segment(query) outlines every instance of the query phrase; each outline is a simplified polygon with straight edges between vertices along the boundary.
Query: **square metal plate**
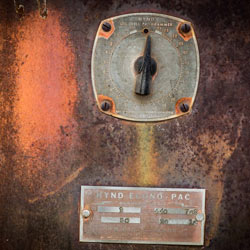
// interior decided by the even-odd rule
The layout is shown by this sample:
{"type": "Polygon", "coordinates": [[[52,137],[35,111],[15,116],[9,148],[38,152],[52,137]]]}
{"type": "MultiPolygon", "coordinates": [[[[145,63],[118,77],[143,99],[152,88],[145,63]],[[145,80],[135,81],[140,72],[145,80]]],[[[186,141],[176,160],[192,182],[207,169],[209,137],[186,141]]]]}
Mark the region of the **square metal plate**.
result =
{"type": "Polygon", "coordinates": [[[81,192],[80,215],[80,241],[85,242],[131,243],[150,244],[198,245],[203,245],[204,239],[205,211],[205,189],[183,189],[127,187],[81,186],[81,192]]]}
{"type": "Polygon", "coordinates": [[[198,85],[200,65],[198,47],[192,23],[176,17],[155,13],[132,13],[109,18],[102,21],[98,29],[93,49],[91,67],[92,83],[96,101],[101,112],[114,117],[134,121],[142,121],[146,122],[159,121],[175,118],[190,112],[195,98],[198,85]],[[150,39],[150,58],[155,62],[156,72],[149,81],[147,85],[147,94],[138,94],[138,81],[145,78],[135,70],[138,59],[142,57],[148,36],[150,39]],[[188,29],[184,32],[182,27],[188,27],[188,29]]]}

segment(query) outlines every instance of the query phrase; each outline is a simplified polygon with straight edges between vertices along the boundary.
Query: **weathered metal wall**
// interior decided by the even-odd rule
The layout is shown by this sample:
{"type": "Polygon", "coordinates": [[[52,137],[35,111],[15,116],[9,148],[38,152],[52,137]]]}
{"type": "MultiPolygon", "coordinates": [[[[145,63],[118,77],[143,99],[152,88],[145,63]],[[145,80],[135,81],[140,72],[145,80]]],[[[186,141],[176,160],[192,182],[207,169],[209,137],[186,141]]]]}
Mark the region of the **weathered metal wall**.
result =
{"type": "Polygon", "coordinates": [[[212,1],[208,0],[188,1],[109,1],[79,1],[54,0],[47,3],[48,17],[42,9],[39,14],[37,1],[1,1],[0,5],[0,81],[0,137],[0,249],[8,250],[93,249],[249,249],[250,241],[250,220],[249,199],[250,158],[249,149],[250,133],[249,124],[250,76],[249,72],[250,30],[250,1],[212,1]],[[152,123],[139,123],[123,121],[100,113],[95,103],[91,82],[90,64],[93,42],[100,21],[108,17],[127,13],[144,11],[161,13],[176,16],[192,22],[196,33],[200,52],[201,70],[199,86],[196,101],[191,114],[180,118],[164,122],[152,123]],[[173,187],[178,188],[207,188],[205,247],[180,247],[153,245],[138,245],[78,243],[80,185],[90,185],[173,187]],[[21,7],[17,14],[13,3],[24,5],[24,14],[21,7]]]}

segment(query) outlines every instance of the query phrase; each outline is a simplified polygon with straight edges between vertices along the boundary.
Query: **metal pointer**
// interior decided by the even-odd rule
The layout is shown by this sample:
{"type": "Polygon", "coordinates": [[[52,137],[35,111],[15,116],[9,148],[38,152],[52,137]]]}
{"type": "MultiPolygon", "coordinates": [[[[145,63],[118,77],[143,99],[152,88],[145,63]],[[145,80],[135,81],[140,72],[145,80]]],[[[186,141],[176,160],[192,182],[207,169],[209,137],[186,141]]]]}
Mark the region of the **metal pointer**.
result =
{"type": "Polygon", "coordinates": [[[138,74],[136,78],[136,84],[135,93],[139,95],[146,95],[150,94],[150,84],[152,80],[152,76],[155,74],[156,70],[156,65],[155,61],[151,58],[151,38],[148,34],[146,44],[143,57],[138,58],[138,59],[135,64],[136,64],[135,67],[138,74]]]}

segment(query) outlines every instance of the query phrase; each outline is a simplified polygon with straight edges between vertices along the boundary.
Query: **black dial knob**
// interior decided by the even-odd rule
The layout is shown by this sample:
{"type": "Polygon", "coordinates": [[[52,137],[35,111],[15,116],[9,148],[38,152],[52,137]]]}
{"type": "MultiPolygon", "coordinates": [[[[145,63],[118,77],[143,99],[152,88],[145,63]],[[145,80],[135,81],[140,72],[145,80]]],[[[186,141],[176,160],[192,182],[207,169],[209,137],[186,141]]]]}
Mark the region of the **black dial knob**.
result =
{"type": "Polygon", "coordinates": [[[143,57],[140,57],[136,60],[135,65],[135,69],[138,75],[137,74],[136,80],[136,84],[135,93],[139,95],[148,95],[150,92],[150,85],[152,81],[152,77],[156,72],[156,70],[157,66],[155,61],[151,57],[151,38],[148,34],[146,41],[146,44],[143,57]]]}

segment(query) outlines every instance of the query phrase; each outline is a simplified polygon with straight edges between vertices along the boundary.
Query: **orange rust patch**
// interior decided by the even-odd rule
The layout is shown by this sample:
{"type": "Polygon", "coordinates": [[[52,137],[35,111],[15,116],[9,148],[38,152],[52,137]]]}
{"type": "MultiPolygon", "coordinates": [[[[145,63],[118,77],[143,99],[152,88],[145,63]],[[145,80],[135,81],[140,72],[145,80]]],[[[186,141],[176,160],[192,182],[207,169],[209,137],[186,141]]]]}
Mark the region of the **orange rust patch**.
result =
{"type": "Polygon", "coordinates": [[[24,186],[34,195],[42,197],[52,194],[66,183],[72,175],[72,171],[76,171],[77,166],[73,166],[74,151],[77,141],[77,124],[74,118],[74,108],[77,97],[77,84],[75,72],[75,57],[67,34],[62,28],[60,21],[60,13],[52,10],[46,20],[40,19],[36,12],[25,17],[18,28],[17,39],[16,59],[17,75],[16,79],[17,91],[17,99],[14,110],[16,118],[18,145],[21,155],[18,166],[15,170],[16,177],[20,179],[24,186]]]}
{"type": "Polygon", "coordinates": [[[112,98],[111,98],[107,96],[102,95],[98,95],[98,106],[101,111],[107,113],[111,113],[115,114],[116,112],[115,104],[112,98]],[[100,106],[103,101],[108,101],[111,105],[111,109],[108,111],[103,111],[100,106]]]}
{"type": "Polygon", "coordinates": [[[112,35],[115,30],[115,27],[112,19],[107,19],[109,20],[104,20],[100,25],[99,27],[98,34],[99,37],[103,37],[107,39],[112,35]],[[107,22],[111,24],[111,30],[108,32],[103,31],[102,26],[104,22],[107,22]]]}
{"type": "Polygon", "coordinates": [[[16,80],[18,88],[18,101],[15,110],[18,117],[20,142],[24,149],[28,149],[33,142],[43,138],[49,143],[55,143],[58,139],[60,132],[60,126],[64,127],[73,122],[72,116],[74,106],[77,96],[77,90],[74,72],[74,55],[69,47],[66,46],[66,42],[63,38],[58,13],[55,12],[50,15],[46,21],[39,18],[35,14],[25,19],[23,24],[19,28],[19,34],[17,34],[19,41],[16,53],[17,58],[18,76],[16,80]]]}
{"type": "Polygon", "coordinates": [[[185,113],[185,114],[191,111],[192,105],[192,98],[190,97],[185,97],[180,99],[176,102],[175,109],[176,115],[180,115],[184,114],[180,109],[180,105],[185,103],[189,105],[189,111],[185,113]]]}
{"type": "Polygon", "coordinates": [[[191,23],[185,22],[180,22],[177,27],[176,29],[179,35],[186,41],[190,40],[193,36],[194,34],[193,28],[191,23]],[[191,30],[187,33],[183,33],[181,30],[181,25],[183,24],[186,23],[190,25],[191,26],[191,30]]]}

